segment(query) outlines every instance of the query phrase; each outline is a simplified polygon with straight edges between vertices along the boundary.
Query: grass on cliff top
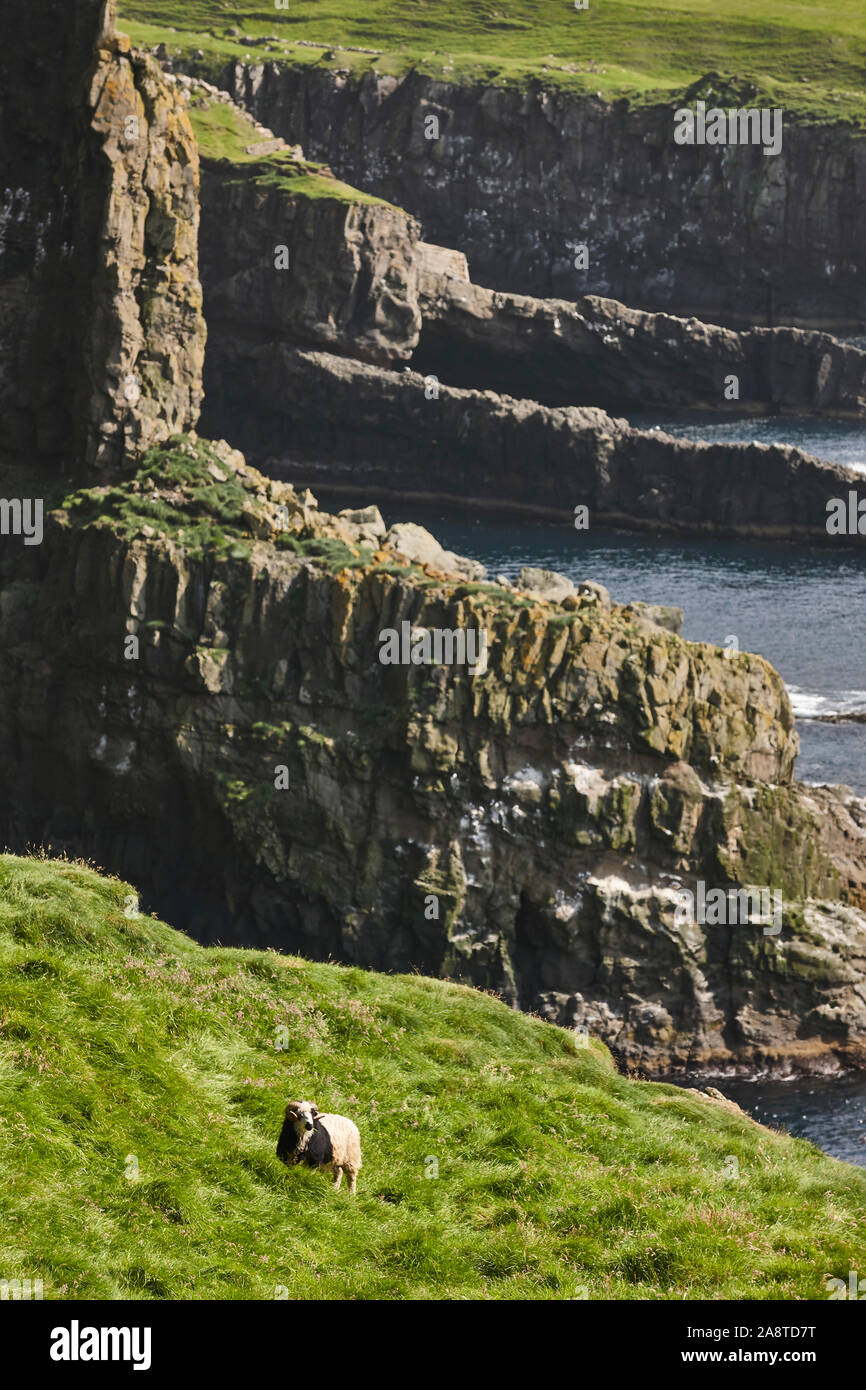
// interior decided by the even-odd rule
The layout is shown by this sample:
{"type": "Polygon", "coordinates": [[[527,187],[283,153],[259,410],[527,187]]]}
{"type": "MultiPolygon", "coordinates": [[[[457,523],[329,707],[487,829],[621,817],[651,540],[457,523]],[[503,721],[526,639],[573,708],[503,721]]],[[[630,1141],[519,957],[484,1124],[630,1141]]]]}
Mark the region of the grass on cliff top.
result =
{"type": "Polygon", "coordinates": [[[866,120],[863,77],[866,66],[866,9],[861,0],[832,0],[832,4],[803,0],[704,0],[589,0],[588,9],[576,11],[571,0],[403,0],[293,0],[287,12],[259,0],[236,0],[226,9],[219,0],[120,0],[120,22],[139,45],[165,44],[191,52],[201,48],[211,72],[230,59],[275,60],[284,55],[293,62],[400,73],[411,66],[448,79],[524,84],[534,76],[569,90],[640,100],[680,92],[711,70],[755,82],[762,98],[811,118],[866,120]],[[375,55],[347,52],[340,44],[379,50],[375,55]],[[269,49],[259,42],[265,36],[276,36],[269,49]],[[321,47],[297,46],[298,39],[321,47]]]}
{"type": "MultiPolygon", "coordinates": [[[[250,468],[238,474],[229,467],[211,440],[180,434],[147,450],[134,474],[114,482],[58,495],[57,504],[76,525],[106,524],[126,540],[159,536],[180,544],[191,560],[207,554],[222,558],[247,559],[257,533],[263,499],[261,489],[268,487],[268,479],[250,468]]],[[[430,576],[416,563],[392,554],[377,559],[371,546],[347,543],[342,537],[328,533],[328,513],[315,513],[323,523],[310,534],[274,533],[272,540],[277,551],[287,552],[335,572],[364,567],[409,578],[420,588],[441,588],[442,580],[430,576]]],[[[500,610],[532,609],[532,601],[516,597],[496,585],[457,583],[453,592],[458,599],[477,595],[500,610]]]]}
{"type": "Polygon", "coordinates": [[[321,174],[322,165],[295,159],[286,150],[264,155],[246,154],[246,148],[262,139],[236,108],[214,102],[205,107],[194,101],[189,108],[189,114],[201,155],[206,160],[232,166],[232,172],[265,186],[276,186],[296,196],[368,205],[389,206],[385,201],[354,188],[329,174],[321,174]]]}
{"type": "MultiPolygon", "coordinates": [[[[261,490],[269,481],[252,469],[237,474],[226,463],[210,440],[177,434],[164,443],[150,447],[134,474],[115,483],[77,490],[62,497],[58,504],[76,525],[105,524],[125,539],[163,537],[181,545],[190,559],[208,555],[241,560],[249,557],[263,503],[261,490]]],[[[273,538],[275,548],[311,560],[335,572],[372,563],[373,552],[369,547],[349,545],[339,536],[276,533],[273,538]]]]}
{"type": "Polygon", "coordinates": [[[866,1174],[681,1090],[620,1077],[600,1043],[579,1049],[573,1036],[468,988],[415,976],[388,976],[259,951],[205,947],[135,910],[135,890],[76,861],[0,856],[0,1271],[5,1279],[43,1279],[45,1298],[275,1298],[393,1298],[817,1299],[826,1297],[825,1277],[864,1267],[866,1174]],[[274,1155],[284,1104],[299,1097],[355,1118],[361,1130],[364,1162],[355,1199],[310,1170],[285,1170],[274,1155]]]}
{"type": "Polygon", "coordinates": [[[126,538],[158,534],[182,543],[191,554],[228,552],[238,559],[249,554],[251,512],[255,504],[255,493],[251,493],[225,464],[208,441],[175,435],[163,445],[154,445],[145,454],[135,474],[114,484],[82,489],[67,495],[60,504],[74,521],[85,524],[101,519],[126,538]]]}

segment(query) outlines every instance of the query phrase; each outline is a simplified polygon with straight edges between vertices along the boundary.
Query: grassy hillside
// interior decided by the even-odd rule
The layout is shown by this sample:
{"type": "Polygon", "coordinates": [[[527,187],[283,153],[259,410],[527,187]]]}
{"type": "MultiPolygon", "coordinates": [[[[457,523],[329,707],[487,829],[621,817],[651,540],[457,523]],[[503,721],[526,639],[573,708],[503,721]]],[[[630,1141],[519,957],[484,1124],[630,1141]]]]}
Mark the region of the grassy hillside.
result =
{"type": "Polygon", "coordinates": [[[0,858],[0,1276],[44,1279],[45,1297],[273,1298],[279,1285],[296,1298],[824,1298],[824,1276],[864,1268],[866,1174],[673,1087],[619,1077],[602,1047],[578,1048],[572,1036],[467,988],[416,977],[388,977],[261,952],[204,948],[153,919],[134,915],[133,890],[78,863],[4,856],[0,858]],[[309,1170],[284,1170],[273,1153],[287,1098],[307,1098],[357,1119],[365,1156],[356,1199],[309,1170]]]}
{"type": "Polygon", "coordinates": [[[860,0],[729,0],[723,6],[714,0],[590,0],[587,10],[575,11],[573,0],[407,0],[293,0],[285,12],[262,0],[121,0],[121,22],[137,42],[201,48],[208,58],[224,62],[229,56],[278,58],[283,52],[294,61],[360,67],[374,64],[379,71],[395,72],[412,65],[453,78],[476,76],[495,82],[524,82],[533,75],[572,89],[639,98],[679,91],[710,70],[754,80],[765,99],[819,118],[866,118],[866,8],[860,0]],[[342,45],[380,50],[376,56],[334,50],[342,45]],[[239,41],[276,37],[270,51],[239,41]],[[322,44],[319,50],[295,46],[298,40],[322,44]]]}

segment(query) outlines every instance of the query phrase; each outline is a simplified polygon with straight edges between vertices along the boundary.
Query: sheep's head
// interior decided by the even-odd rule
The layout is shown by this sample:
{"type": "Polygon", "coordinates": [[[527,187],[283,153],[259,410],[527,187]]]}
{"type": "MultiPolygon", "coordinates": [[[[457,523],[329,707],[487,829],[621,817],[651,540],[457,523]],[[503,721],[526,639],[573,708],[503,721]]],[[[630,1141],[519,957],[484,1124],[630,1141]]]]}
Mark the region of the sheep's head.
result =
{"type": "Polygon", "coordinates": [[[314,1122],[319,1113],[318,1109],[313,1103],[303,1102],[289,1102],[286,1107],[285,1116],[286,1120],[292,1124],[300,1136],[312,1131],[314,1127],[314,1122]]]}

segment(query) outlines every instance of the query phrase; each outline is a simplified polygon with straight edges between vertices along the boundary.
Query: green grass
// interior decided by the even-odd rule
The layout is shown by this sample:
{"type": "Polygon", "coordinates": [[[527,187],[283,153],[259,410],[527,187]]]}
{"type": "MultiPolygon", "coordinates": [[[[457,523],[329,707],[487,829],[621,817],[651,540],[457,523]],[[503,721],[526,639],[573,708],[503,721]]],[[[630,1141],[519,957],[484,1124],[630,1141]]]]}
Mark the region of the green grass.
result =
{"type": "Polygon", "coordinates": [[[144,455],[135,474],[122,482],[82,489],[64,496],[60,506],[80,525],[99,521],[127,539],[153,532],[183,543],[190,556],[227,553],[236,557],[249,554],[245,542],[251,539],[250,522],[256,501],[252,475],[245,477],[247,487],[224,465],[209,440],[192,440],[186,435],[174,435],[164,444],[152,446],[144,455]],[[208,472],[214,467],[220,477],[208,472]]]}
{"type": "MultiPolygon", "coordinates": [[[[159,535],[181,545],[189,559],[214,557],[247,558],[258,530],[268,479],[249,467],[237,473],[225,464],[212,441],[188,435],[176,435],[146,451],[134,473],[122,480],[57,495],[57,504],[73,525],[103,525],[125,540],[159,535]]],[[[323,534],[303,535],[286,531],[272,536],[276,550],[307,560],[333,573],[364,568],[403,576],[435,586],[418,566],[409,561],[379,562],[369,546],[350,544],[337,535],[323,534]]],[[[330,517],[315,512],[316,521],[326,528],[330,517]]]]}
{"type": "Polygon", "coordinates": [[[199,149],[203,158],[217,165],[231,165],[231,177],[248,178],[264,186],[277,186],[296,196],[381,206],[389,206],[385,201],[354,188],[329,174],[322,174],[323,165],[293,158],[288,151],[278,151],[265,155],[246,154],[246,148],[261,140],[255,130],[236,108],[217,103],[204,107],[197,101],[190,105],[189,112],[199,149]]]}
{"type": "Polygon", "coordinates": [[[370,568],[374,551],[368,547],[358,546],[353,549],[338,537],[317,537],[301,539],[284,533],[277,541],[277,549],[288,550],[301,557],[316,560],[335,573],[346,569],[359,568],[370,568]]]}
{"type": "Polygon", "coordinates": [[[863,1268],[866,1174],[675,1088],[625,1079],[599,1044],[581,1049],[572,1036],[471,989],[425,978],[386,976],[258,951],[203,947],[150,917],[132,916],[134,889],[76,862],[0,855],[0,1278],[43,1279],[45,1298],[273,1298],[284,1287],[291,1298],[816,1299],[826,1297],[824,1277],[863,1268]],[[364,1162],[355,1199],[307,1169],[285,1170],[274,1155],[284,1105],[300,1097],[354,1117],[361,1128],[364,1162]]]}
{"type": "Polygon", "coordinates": [[[293,61],[399,73],[410,66],[456,79],[525,84],[532,76],[566,88],[640,100],[680,91],[710,70],[756,82],[761,97],[817,119],[866,119],[866,9],[861,0],[728,0],[724,5],[715,0],[591,0],[587,11],[574,11],[573,0],[404,0],[293,0],[288,11],[277,11],[263,0],[238,0],[226,9],[216,0],[121,0],[121,21],[136,42],[204,50],[206,63],[218,64],[230,58],[279,59],[282,52],[293,61]],[[233,26],[245,37],[278,36],[273,53],[228,36],[233,26]],[[376,57],[340,50],[340,44],[381,50],[376,57]],[[321,50],[295,46],[297,39],[321,43],[321,50]]]}

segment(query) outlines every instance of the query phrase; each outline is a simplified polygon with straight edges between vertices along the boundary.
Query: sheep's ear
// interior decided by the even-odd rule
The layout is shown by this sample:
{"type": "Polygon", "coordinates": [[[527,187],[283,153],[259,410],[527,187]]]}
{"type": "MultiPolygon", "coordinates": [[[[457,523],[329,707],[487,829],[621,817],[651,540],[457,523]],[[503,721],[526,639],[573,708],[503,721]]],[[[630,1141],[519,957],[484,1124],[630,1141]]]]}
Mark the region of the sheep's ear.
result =
{"type": "Polygon", "coordinates": [[[311,1113],[314,1117],[318,1117],[320,1113],[317,1106],[313,1105],[311,1107],[311,1113]]]}
{"type": "Polygon", "coordinates": [[[292,1118],[297,1116],[298,1110],[298,1102],[289,1102],[286,1106],[285,1114],[287,1118],[292,1118]]]}

